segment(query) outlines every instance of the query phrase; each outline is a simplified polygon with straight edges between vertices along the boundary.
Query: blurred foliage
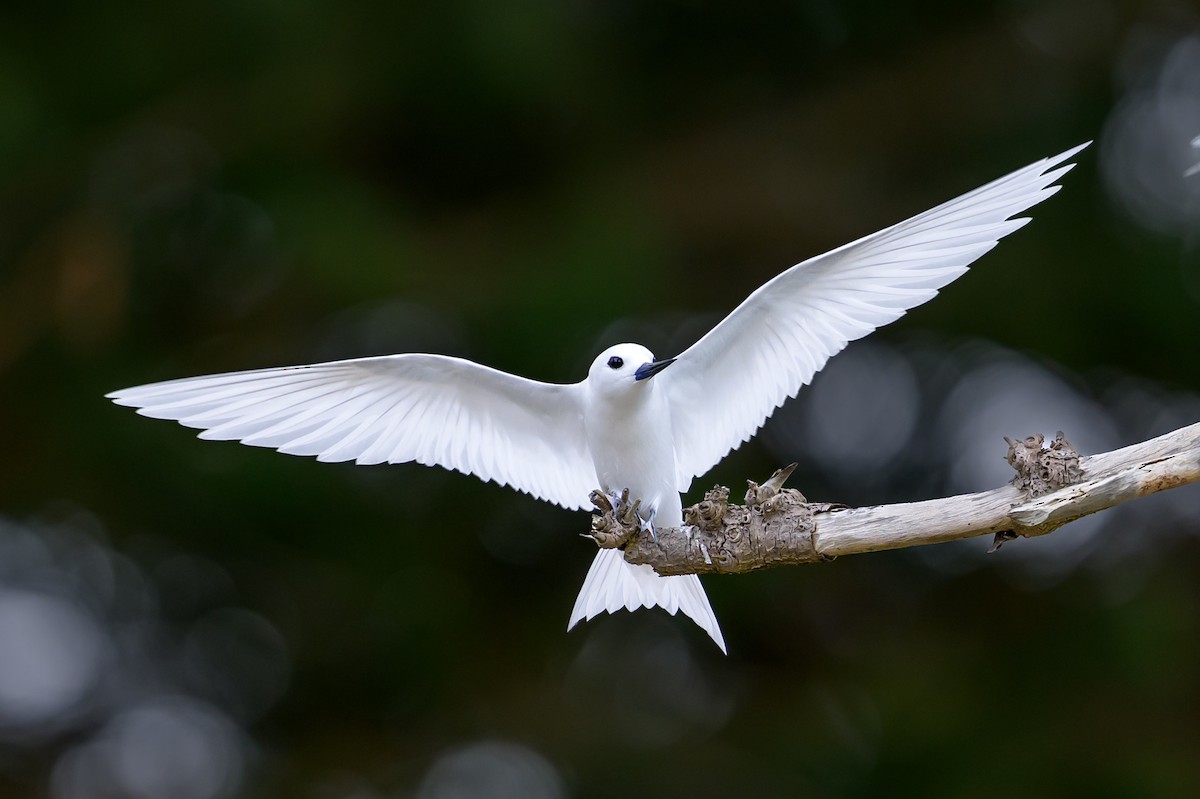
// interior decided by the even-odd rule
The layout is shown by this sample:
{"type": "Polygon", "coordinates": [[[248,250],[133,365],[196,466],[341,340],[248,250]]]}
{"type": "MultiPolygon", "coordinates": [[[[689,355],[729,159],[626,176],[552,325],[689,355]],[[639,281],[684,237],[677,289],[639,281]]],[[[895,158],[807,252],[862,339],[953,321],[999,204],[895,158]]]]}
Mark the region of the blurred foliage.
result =
{"type": "Polygon", "coordinates": [[[694,487],[764,477],[783,460],[807,459],[793,482],[811,496],[855,503],[913,500],[968,487],[971,471],[938,443],[971,441],[1002,467],[999,434],[1025,435],[1044,423],[1112,447],[1200,419],[1200,175],[1184,180],[1200,117],[1200,14],[1173,0],[666,2],[224,2],[6,4],[0,14],[0,499],[11,553],[0,579],[0,662],[0,794],[7,796],[493,796],[1191,796],[1200,778],[1200,496],[1195,491],[1041,542],[1016,542],[984,562],[981,543],[851,558],[826,566],[705,582],[732,651],[723,659],[696,628],[653,612],[605,617],[567,635],[561,629],[590,558],[583,517],[439,469],[327,465],[229,444],[210,444],[105,403],[105,391],[168,377],[399,351],[443,351],[544,380],[576,381],[600,347],[632,338],[672,355],[778,270],[1084,140],[1098,140],[1034,219],[940,297],[846,354],[847,365],[694,487]],[[879,459],[805,449],[900,419],[906,432],[879,459]],[[74,653],[100,676],[37,669],[74,653]],[[6,692],[13,685],[57,689],[58,706],[6,692]],[[871,374],[898,381],[869,389],[892,403],[863,403],[871,374]],[[1011,376],[989,384],[982,366],[1011,376]]]}

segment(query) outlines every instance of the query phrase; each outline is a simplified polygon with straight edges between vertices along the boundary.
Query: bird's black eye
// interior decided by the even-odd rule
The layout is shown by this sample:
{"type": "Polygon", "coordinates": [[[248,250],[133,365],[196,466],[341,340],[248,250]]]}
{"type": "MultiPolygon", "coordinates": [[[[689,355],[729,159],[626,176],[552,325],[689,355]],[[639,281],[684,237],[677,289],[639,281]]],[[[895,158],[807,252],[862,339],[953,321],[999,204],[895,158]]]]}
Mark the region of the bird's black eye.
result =
{"type": "Polygon", "coordinates": [[[607,361],[607,365],[614,370],[619,369],[623,367],[624,363],[623,359],[617,356],[613,356],[607,361]]]}

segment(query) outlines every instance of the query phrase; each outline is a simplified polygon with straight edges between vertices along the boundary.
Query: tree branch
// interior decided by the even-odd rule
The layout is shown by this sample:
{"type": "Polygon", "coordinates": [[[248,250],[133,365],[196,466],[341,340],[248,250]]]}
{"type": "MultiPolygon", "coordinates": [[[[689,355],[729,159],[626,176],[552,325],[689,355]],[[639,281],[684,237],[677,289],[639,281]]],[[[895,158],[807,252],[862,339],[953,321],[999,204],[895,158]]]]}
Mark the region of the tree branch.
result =
{"type": "Polygon", "coordinates": [[[750,480],[745,505],[728,505],[729,489],[718,486],[706,494],[705,500],[685,510],[685,527],[655,529],[657,540],[639,529],[635,505],[624,502],[616,513],[601,491],[591,495],[597,510],[590,535],[602,547],[624,547],[626,561],[651,565],[659,574],[738,573],[769,567],[827,560],[843,555],[930,544],[989,534],[995,535],[993,549],[1014,538],[1044,535],[1073,520],[1152,493],[1200,481],[1200,426],[1199,422],[1151,440],[1106,453],[1081,458],[1061,434],[1046,448],[1040,435],[1009,443],[1008,461],[1018,471],[1013,483],[990,491],[919,502],[859,508],[807,502],[798,491],[781,487],[796,464],[779,471],[761,486],[750,480]]]}

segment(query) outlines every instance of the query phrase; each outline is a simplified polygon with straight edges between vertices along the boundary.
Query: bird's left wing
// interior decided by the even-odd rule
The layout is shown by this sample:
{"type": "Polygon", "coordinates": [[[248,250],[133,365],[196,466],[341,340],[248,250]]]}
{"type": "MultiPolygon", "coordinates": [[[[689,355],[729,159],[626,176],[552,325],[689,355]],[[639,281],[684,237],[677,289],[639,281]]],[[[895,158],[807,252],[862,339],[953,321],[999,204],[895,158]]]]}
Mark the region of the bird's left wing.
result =
{"type": "Polygon", "coordinates": [[[458,358],[423,354],[402,354],[291,367],[254,370],[167,381],[116,391],[106,395],[118,404],[138,408],[141,415],[178,421],[186,426],[203,429],[202,439],[232,440],[332,462],[353,460],[360,464],[416,462],[440,466],[496,482],[568,508],[587,508],[589,492],[598,484],[583,428],[578,386],[535,382],[458,358]]]}
{"type": "Polygon", "coordinates": [[[908,310],[929,300],[1006,235],[1023,226],[1029,219],[1010,218],[1052,195],[1059,187],[1051,185],[1074,165],[1057,166],[1081,150],[1087,144],[1040,161],[910,219],[792,267],[763,285],[657,378],[666,384],[671,406],[679,491],[687,491],[693,477],[706,473],[729,452],[753,436],[774,410],[795,394],[847,343],[899,318],[908,310]]]}

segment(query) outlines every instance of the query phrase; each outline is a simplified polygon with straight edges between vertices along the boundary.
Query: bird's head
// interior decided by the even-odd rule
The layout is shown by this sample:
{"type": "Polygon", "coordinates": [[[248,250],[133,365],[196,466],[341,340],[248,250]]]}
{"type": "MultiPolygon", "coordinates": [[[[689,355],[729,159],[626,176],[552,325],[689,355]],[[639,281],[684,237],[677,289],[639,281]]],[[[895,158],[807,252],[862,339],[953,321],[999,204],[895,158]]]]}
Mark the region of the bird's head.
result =
{"type": "Polygon", "coordinates": [[[610,347],[598,355],[589,369],[588,382],[591,387],[606,394],[633,391],[637,387],[647,385],[652,377],[674,362],[675,358],[655,361],[653,354],[646,347],[631,343],[625,343],[610,347]]]}

